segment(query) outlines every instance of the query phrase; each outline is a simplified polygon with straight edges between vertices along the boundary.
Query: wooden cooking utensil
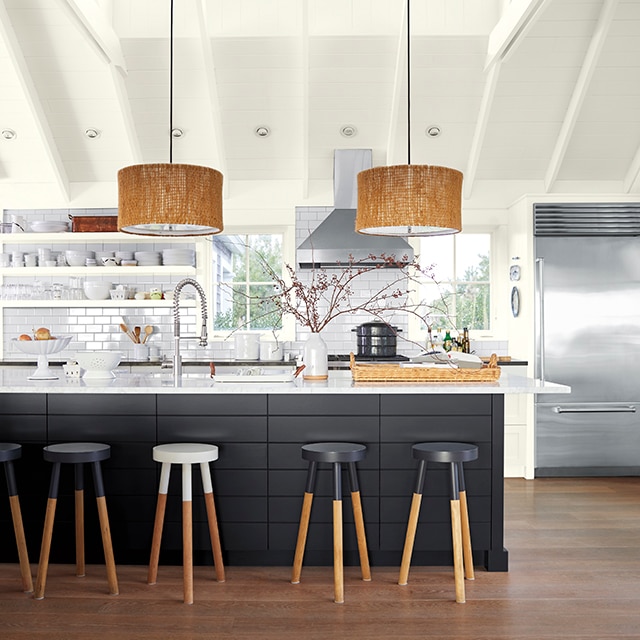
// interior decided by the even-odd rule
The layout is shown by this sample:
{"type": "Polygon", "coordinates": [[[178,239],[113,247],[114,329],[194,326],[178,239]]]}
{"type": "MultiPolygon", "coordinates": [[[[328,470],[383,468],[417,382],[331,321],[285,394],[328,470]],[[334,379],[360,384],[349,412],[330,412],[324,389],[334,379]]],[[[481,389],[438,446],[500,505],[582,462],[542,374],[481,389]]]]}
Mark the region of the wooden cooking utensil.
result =
{"type": "Polygon", "coordinates": [[[145,334],[142,340],[142,344],[145,344],[149,337],[150,337],[154,330],[153,326],[147,324],[144,328],[144,332],[145,334]]]}
{"type": "Polygon", "coordinates": [[[135,326],[134,329],[135,342],[138,344],[140,344],[140,340],[141,328],[140,326],[135,326]]]}
{"type": "Polygon", "coordinates": [[[135,337],[134,335],[127,326],[126,324],[122,323],[119,325],[121,330],[135,343],[135,337]]]}

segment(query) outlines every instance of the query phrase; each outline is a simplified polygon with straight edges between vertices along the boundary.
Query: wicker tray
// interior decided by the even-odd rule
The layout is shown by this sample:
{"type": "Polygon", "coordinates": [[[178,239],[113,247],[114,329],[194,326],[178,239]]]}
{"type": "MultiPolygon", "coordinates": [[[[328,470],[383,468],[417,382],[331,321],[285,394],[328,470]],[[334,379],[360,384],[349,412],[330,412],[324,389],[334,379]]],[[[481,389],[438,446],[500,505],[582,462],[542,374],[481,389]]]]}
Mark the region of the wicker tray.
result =
{"type": "Polygon", "coordinates": [[[429,382],[489,382],[496,381],[500,378],[501,370],[497,365],[497,356],[493,353],[488,364],[479,369],[467,369],[451,367],[409,367],[396,364],[356,363],[354,354],[350,353],[350,364],[353,380],[357,382],[416,382],[420,383],[429,382]]]}

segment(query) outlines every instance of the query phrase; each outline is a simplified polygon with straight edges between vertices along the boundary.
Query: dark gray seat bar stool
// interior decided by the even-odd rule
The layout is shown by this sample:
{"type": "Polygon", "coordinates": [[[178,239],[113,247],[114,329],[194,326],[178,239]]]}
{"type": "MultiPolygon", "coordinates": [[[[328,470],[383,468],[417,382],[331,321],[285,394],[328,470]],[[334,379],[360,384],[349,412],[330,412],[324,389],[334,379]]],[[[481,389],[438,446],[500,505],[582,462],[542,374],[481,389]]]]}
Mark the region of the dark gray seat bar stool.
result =
{"type": "Polygon", "coordinates": [[[478,447],[473,444],[454,442],[426,442],[413,445],[412,450],[413,457],[419,460],[418,470],[406,535],[398,585],[407,584],[426,473],[426,462],[446,463],[450,465],[450,498],[456,602],[465,603],[465,593],[464,578],[474,580],[474,573],[466,493],[463,470],[463,463],[478,459],[478,447]]]}
{"type": "Polygon", "coordinates": [[[97,443],[74,442],[57,444],[46,446],[43,450],[44,459],[53,463],[42,541],[34,598],[40,599],[44,598],[54,520],[57,502],[61,464],[66,463],[74,465],[75,475],[75,527],[76,549],[76,576],[85,576],[84,542],[84,464],[91,463],[99,518],[110,594],[115,596],[119,593],[101,468],[101,461],[110,458],[110,445],[97,443]]]}
{"type": "Polygon", "coordinates": [[[13,461],[20,458],[22,454],[22,449],[21,445],[13,443],[0,443],[0,460],[3,464],[6,477],[11,512],[19,560],[23,586],[23,590],[28,593],[33,591],[33,585],[24,531],[13,461]]]}
{"type": "Polygon", "coordinates": [[[361,444],[338,442],[305,444],[301,450],[302,458],[309,461],[306,486],[300,520],[291,581],[294,584],[298,584],[300,579],[315,485],[318,463],[329,463],[333,465],[333,536],[334,558],[334,602],[344,603],[343,551],[342,506],[342,465],[347,464],[362,576],[362,580],[369,581],[371,577],[361,501],[355,462],[363,460],[366,456],[367,447],[361,444]]]}

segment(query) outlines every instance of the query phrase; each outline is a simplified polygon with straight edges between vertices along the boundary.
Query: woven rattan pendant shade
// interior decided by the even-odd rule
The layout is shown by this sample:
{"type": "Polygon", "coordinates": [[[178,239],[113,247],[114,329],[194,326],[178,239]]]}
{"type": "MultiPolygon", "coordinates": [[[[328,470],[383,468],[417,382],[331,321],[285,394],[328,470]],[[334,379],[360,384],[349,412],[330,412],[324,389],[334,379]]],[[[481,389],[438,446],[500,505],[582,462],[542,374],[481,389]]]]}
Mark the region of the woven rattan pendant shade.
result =
{"type": "Polygon", "coordinates": [[[375,167],[358,173],[358,201],[355,228],[356,232],[372,235],[395,236],[428,236],[454,234],[461,231],[462,173],[454,169],[438,166],[411,164],[411,62],[410,47],[411,39],[410,18],[411,0],[406,0],[407,92],[407,165],[375,167]]]}
{"type": "Polygon", "coordinates": [[[186,236],[215,234],[223,231],[222,205],[222,173],[209,167],[185,164],[136,164],[118,171],[118,229],[123,232],[140,235],[186,236]]]}
{"type": "Polygon", "coordinates": [[[462,172],[447,167],[424,165],[398,165],[377,167],[358,173],[358,200],[356,220],[356,231],[371,235],[410,236],[445,235],[461,231],[462,172]]]}

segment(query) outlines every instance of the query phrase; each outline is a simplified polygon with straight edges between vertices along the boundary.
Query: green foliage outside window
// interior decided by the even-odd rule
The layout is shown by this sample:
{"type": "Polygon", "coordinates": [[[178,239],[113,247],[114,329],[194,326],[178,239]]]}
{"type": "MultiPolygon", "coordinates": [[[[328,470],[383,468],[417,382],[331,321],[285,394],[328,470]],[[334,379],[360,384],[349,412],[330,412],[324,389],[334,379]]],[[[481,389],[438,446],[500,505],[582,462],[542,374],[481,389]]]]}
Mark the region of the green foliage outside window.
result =
{"type": "Polygon", "coordinates": [[[220,330],[249,329],[272,330],[282,328],[281,315],[269,298],[273,294],[274,286],[266,265],[276,273],[281,273],[283,264],[282,249],[282,236],[277,234],[265,234],[263,235],[229,236],[222,241],[214,242],[214,252],[217,251],[217,261],[225,266],[223,275],[214,285],[214,295],[217,305],[213,321],[214,329],[220,330]]]}
{"type": "Polygon", "coordinates": [[[440,238],[431,238],[422,241],[421,251],[428,256],[435,256],[434,272],[439,285],[428,283],[422,288],[422,300],[434,309],[430,317],[432,328],[448,328],[461,329],[466,327],[470,330],[488,330],[490,326],[490,234],[465,234],[460,236],[450,237],[444,240],[440,238]],[[433,245],[434,241],[440,245],[433,245]]]}

